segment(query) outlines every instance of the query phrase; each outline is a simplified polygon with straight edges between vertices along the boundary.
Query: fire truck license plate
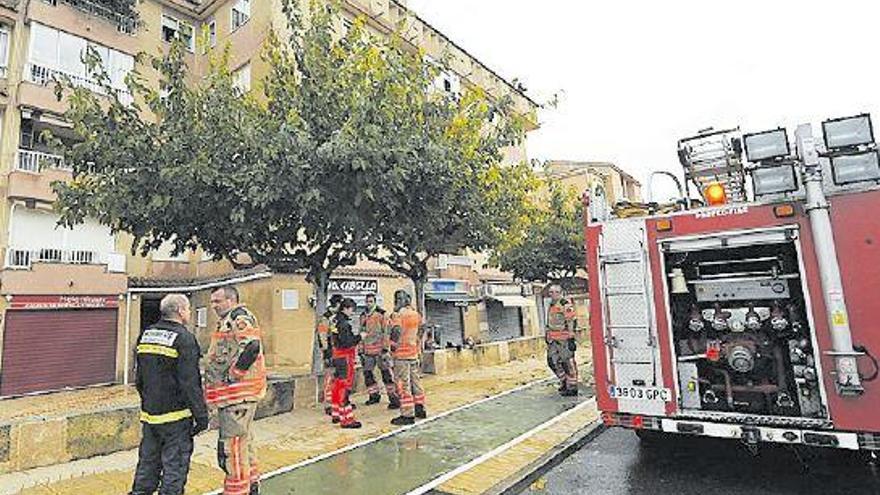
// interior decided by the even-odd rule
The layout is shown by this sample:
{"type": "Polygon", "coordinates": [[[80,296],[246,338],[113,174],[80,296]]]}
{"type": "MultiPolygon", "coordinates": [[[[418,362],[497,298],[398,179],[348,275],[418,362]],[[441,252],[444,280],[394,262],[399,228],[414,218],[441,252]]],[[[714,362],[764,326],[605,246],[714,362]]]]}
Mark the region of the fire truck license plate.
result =
{"type": "Polygon", "coordinates": [[[670,402],[672,397],[670,389],[666,388],[628,386],[615,386],[613,385],[609,387],[609,391],[611,398],[616,399],[642,400],[651,401],[657,401],[670,402]]]}

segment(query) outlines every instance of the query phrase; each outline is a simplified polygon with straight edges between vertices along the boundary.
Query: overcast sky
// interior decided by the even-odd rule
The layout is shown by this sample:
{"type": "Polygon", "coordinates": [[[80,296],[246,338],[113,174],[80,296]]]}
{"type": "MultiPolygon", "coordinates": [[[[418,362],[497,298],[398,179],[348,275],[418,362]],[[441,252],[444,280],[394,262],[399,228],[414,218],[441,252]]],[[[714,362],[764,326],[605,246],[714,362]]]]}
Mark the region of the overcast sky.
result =
{"type": "Polygon", "coordinates": [[[532,97],[542,102],[557,91],[561,96],[559,108],[541,111],[542,128],[528,136],[529,157],[541,159],[605,160],[614,162],[644,181],[649,171],[661,168],[680,173],[676,152],[676,141],[706,127],[740,127],[747,132],[786,126],[791,132],[798,123],[870,111],[880,126],[880,27],[880,1],[700,0],[604,0],[408,0],[412,9],[504,77],[522,79],[532,97]]]}

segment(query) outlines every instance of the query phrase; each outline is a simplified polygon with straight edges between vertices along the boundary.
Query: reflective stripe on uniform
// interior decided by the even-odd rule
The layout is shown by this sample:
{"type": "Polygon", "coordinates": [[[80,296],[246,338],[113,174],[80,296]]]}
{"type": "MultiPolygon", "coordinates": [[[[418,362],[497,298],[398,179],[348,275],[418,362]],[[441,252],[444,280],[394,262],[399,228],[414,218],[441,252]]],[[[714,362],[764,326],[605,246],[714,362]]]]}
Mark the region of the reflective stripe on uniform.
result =
{"type": "Polygon", "coordinates": [[[140,416],[140,421],[150,424],[164,424],[178,421],[192,416],[190,409],[184,409],[182,410],[174,411],[162,414],[154,415],[148,413],[144,411],[141,411],[140,416]]]}
{"type": "Polygon", "coordinates": [[[137,347],[137,354],[151,354],[160,355],[172,358],[177,358],[179,354],[177,350],[173,348],[155,344],[139,344],[137,347]]]}

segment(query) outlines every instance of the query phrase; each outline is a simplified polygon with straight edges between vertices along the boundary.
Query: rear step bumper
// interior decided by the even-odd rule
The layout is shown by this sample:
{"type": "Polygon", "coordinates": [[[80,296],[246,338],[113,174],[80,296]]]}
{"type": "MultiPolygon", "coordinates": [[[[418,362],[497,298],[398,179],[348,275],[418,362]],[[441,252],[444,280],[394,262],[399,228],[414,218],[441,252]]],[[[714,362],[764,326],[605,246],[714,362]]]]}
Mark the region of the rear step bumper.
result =
{"type": "Polygon", "coordinates": [[[700,436],[738,440],[753,443],[761,442],[845,449],[850,450],[880,450],[880,433],[859,433],[830,430],[812,430],[795,427],[774,427],[714,422],[690,419],[675,419],[604,412],[601,417],[607,426],[615,426],[633,429],[660,431],[668,433],[700,436]]]}

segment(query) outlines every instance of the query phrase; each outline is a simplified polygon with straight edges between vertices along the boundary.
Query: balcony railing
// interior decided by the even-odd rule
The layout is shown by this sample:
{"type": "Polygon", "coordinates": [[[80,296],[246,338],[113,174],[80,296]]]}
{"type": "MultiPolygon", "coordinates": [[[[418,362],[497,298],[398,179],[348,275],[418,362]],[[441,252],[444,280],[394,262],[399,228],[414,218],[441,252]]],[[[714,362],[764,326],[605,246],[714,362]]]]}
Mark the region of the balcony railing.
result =
{"type": "Polygon", "coordinates": [[[101,253],[95,251],[81,250],[71,250],[56,248],[26,249],[12,248],[8,248],[6,252],[6,268],[17,269],[30,269],[34,263],[76,264],[81,265],[105,264],[107,260],[103,260],[101,253]]]}
{"type": "MultiPolygon", "coordinates": [[[[96,82],[88,78],[68,73],[64,71],[33,63],[28,63],[25,69],[25,79],[33,83],[44,86],[66,78],[68,78],[73,85],[85,88],[98,94],[106,94],[105,88],[96,82]]],[[[132,99],[131,93],[126,89],[115,88],[111,91],[116,91],[121,102],[125,104],[131,103],[132,99]]]]}
{"type": "Polygon", "coordinates": [[[47,168],[66,170],[71,170],[65,164],[62,156],[31,150],[19,149],[17,153],[17,157],[15,161],[15,169],[33,173],[38,173],[47,168]]]}
{"type": "Polygon", "coordinates": [[[116,25],[118,31],[125,34],[134,35],[138,27],[139,21],[137,16],[133,15],[127,15],[116,11],[108,7],[90,0],[43,0],[44,2],[54,6],[58,5],[59,3],[66,4],[73,8],[89,15],[103,18],[116,25]]]}

